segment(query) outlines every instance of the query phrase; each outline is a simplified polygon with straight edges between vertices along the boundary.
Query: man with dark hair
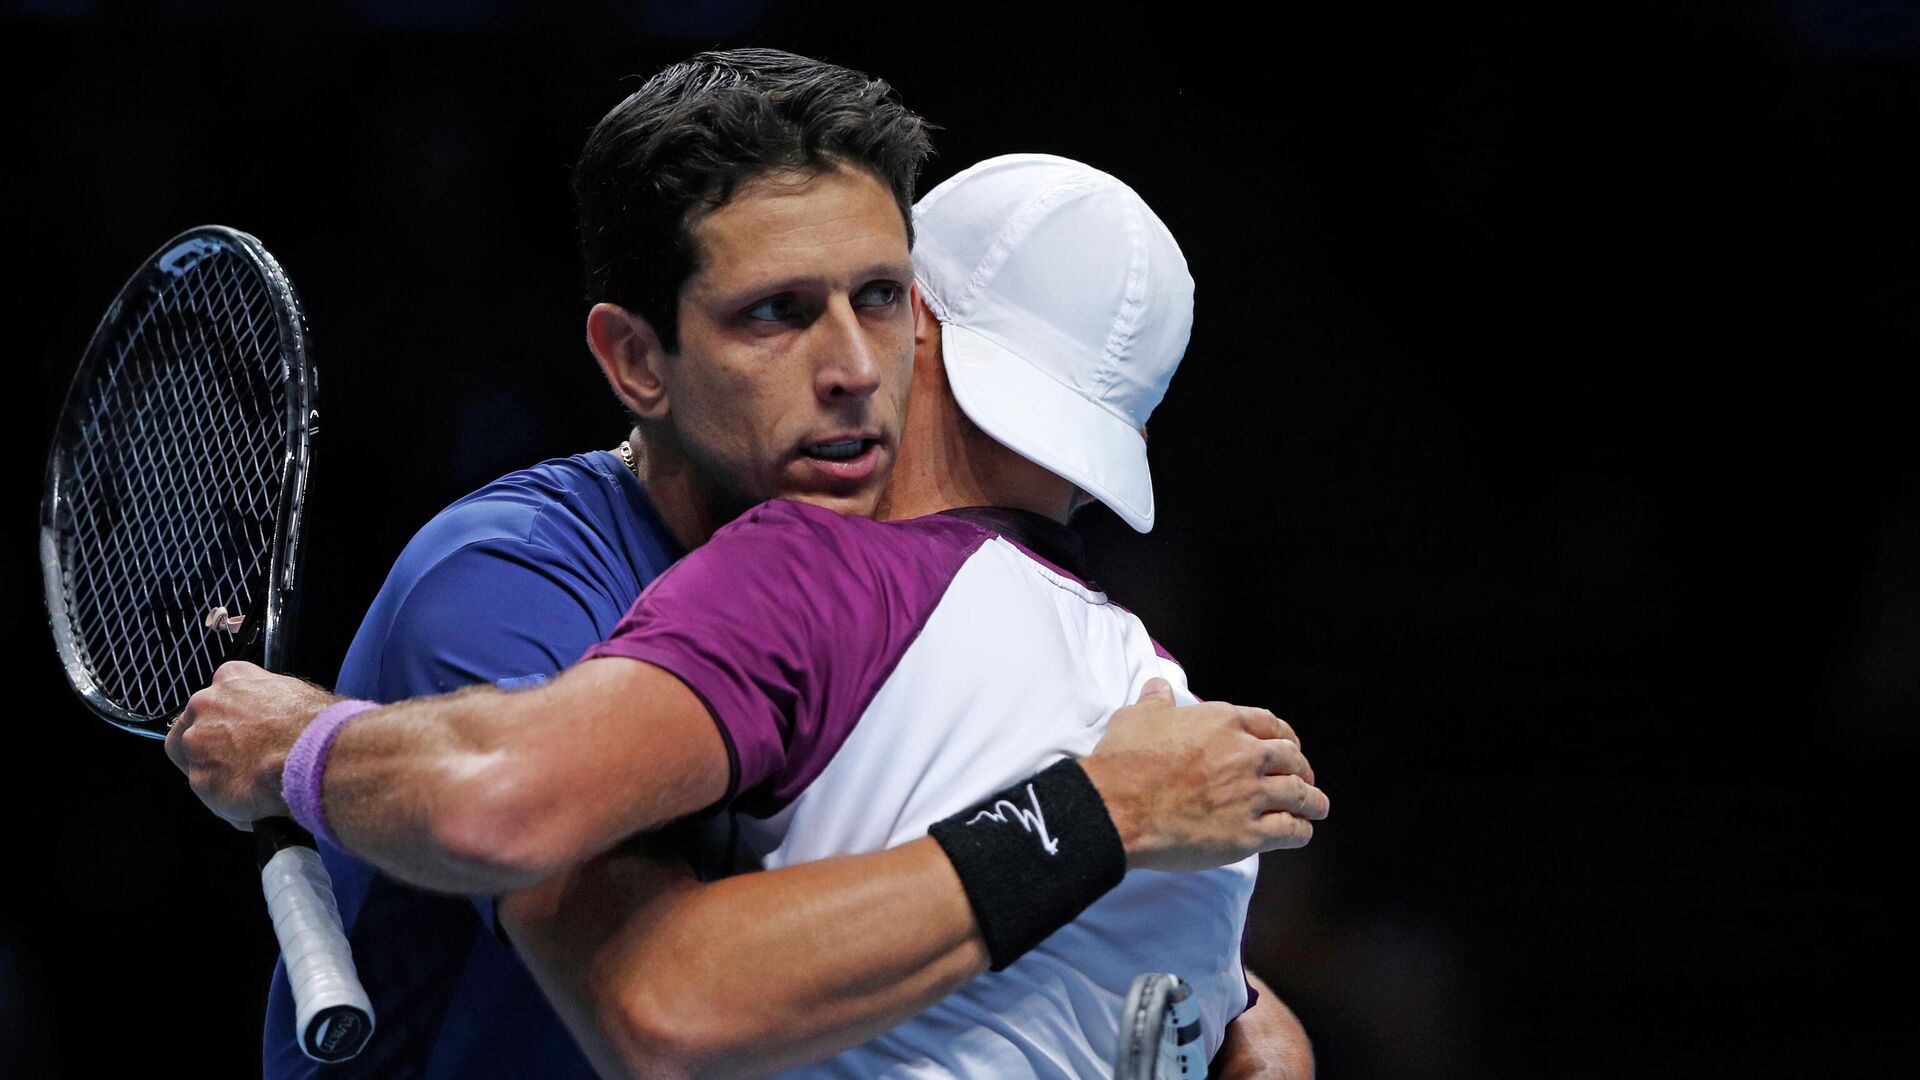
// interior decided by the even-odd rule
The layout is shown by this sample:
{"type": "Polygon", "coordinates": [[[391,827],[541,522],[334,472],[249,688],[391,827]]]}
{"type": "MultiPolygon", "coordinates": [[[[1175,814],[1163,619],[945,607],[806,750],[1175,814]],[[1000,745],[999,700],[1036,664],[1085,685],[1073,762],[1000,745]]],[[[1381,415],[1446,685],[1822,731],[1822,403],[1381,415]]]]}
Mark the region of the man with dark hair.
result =
{"type": "Polygon", "coordinates": [[[617,304],[646,321],[668,352],[679,351],[679,290],[699,260],[690,229],[702,212],[725,204],[739,185],[780,169],[817,174],[838,165],[854,165],[886,184],[913,241],[911,217],[916,179],[931,149],[924,121],[900,103],[886,83],[853,71],[769,48],[701,54],[664,70],[608,113],[589,135],[574,176],[588,294],[592,300],[617,304]]]}
{"type": "MultiPolygon", "coordinates": [[[[736,513],[769,498],[792,498],[843,512],[871,513],[897,449],[914,347],[905,208],[926,143],[923,126],[872,79],[786,54],[757,50],[699,56],[658,75],[597,127],[577,176],[591,289],[588,344],[636,422],[620,454],[586,454],[508,476],[448,509],[409,544],[357,636],[339,681],[346,693],[387,702],[478,682],[537,683],[607,636],[639,589],[736,513]]],[[[350,792],[328,774],[331,823],[349,848],[422,884],[481,894],[532,884],[633,832],[717,801],[731,787],[737,752],[684,683],[667,681],[614,688],[607,700],[646,714],[645,727],[595,708],[523,728],[504,712],[488,723],[486,763],[468,758],[454,789],[422,778],[464,752],[459,743],[417,742],[392,761],[404,765],[350,792]],[[656,778],[642,808],[588,796],[610,777],[656,778]],[[563,763],[547,750],[593,748],[563,763]]],[[[723,919],[736,931],[699,947],[710,971],[753,980],[764,1054],[823,1053],[896,1022],[971,976],[985,961],[981,929],[946,855],[929,840],[876,854],[699,884],[654,854],[655,897],[723,919]],[[855,912],[878,911],[863,954],[779,952],[777,977],[765,942],[805,941],[855,912]]],[[[326,852],[382,1028],[365,1056],[333,1075],[584,1075],[588,1069],[510,951],[490,934],[491,910],[412,889],[331,847],[326,852]]],[[[1172,712],[1157,696],[1112,727],[1154,747],[1093,755],[1082,763],[1134,865],[1200,865],[1305,840],[1306,828],[1251,830],[1261,807],[1177,804],[1166,793],[1238,791],[1273,758],[1275,772],[1305,770],[1271,715],[1219,705],[1172,712]]],[[[282,709],[283,724],[237,722],[261,702],[223,710],[222,699],[255,681],[226,669],[184,718],[168,745],[209,804],[232,812],[242,760],[311,718],[282,709]]],[[[298,1075],[282,974],[268,1019],[268,1074],[298,1075]]],[[[535,706],[612,674],[602,661],[512,702],[535,706]]],[[[327,734],[352,756],[380,731],[335,713],[327,734]]]]}

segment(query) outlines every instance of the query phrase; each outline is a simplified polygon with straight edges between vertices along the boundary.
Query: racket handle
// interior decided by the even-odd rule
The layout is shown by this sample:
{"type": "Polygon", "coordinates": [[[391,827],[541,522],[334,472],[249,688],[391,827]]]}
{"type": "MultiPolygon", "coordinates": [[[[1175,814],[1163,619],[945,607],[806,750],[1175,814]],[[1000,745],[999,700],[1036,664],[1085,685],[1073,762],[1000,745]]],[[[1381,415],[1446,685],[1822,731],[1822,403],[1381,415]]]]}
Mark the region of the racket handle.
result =
{"type": "Polygon", "coordinates": [[[297,1040],[303,1052],[312,1060],[328,1063],[349,1060],[362,1051],[373,1031],[374,1019],[370,1001],[359,981],[327,871],[310,837],[288,820],[255,822],[263,889],[295,1004],[297,1040]]]}

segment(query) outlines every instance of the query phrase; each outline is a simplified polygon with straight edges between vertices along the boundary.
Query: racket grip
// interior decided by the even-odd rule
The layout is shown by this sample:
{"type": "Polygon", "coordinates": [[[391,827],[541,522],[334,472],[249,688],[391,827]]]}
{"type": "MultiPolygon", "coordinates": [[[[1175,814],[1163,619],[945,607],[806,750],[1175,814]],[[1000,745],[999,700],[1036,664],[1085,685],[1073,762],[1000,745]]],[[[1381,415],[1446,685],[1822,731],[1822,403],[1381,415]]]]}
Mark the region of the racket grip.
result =
{"type": "Polygon", "coordinates": [[[370,1001],[359,981],[326,868],[308,836],[289,821],[256,822],[255,832],[260,848],[262,885],[295,1003],[297,1041],[308,1058],[327,1063],[349,1060],[362,1051],[373,1031],[374,1017],[370,1001]]]}

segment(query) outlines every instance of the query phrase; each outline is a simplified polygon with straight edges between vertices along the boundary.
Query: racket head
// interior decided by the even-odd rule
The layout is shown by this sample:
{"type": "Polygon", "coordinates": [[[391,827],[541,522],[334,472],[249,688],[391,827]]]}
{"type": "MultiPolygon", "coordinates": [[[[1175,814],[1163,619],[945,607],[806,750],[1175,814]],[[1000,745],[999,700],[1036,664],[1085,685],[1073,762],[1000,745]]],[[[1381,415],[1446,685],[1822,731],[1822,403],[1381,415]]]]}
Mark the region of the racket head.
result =
{"type": "Polygon", "coordinates": [[[1172,973],[1147,973],[1136,977],[1122,1006],[1115,1062],[1114,1080],[1198,1080],[1208,1072],[1202,1045],[1199,1015],[1188,984],[1172,973]]]}
{"type": "Polygon", "coordinates": [[[302,508],[313,431],[315,387],[305,316],[290,279],[256,238],[234,229],[210,224],[177,235],[145,261],[120,290],[86,347],[66,399],[49,454],[39,536],[45,596],[54,641],[69,683],[92,711],[118,727],[157,739],[223,661],[248,658],[279,671],[290,649],[302,508]]]}

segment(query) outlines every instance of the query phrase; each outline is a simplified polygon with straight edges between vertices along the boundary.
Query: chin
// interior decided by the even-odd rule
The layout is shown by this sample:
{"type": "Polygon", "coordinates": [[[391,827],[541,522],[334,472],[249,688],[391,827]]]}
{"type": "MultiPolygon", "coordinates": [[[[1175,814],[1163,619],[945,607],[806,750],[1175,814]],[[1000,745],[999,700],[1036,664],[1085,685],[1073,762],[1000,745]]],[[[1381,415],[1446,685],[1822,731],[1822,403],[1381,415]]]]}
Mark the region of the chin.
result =
{"type": "Polygon", "coordinates": [[[874,517],[881,495],[881,488],[876,485],[872,489],[851,493],[832,493],[815,491],[782,493],[776,497],[809,504],[846,515],[874,517]]]}

